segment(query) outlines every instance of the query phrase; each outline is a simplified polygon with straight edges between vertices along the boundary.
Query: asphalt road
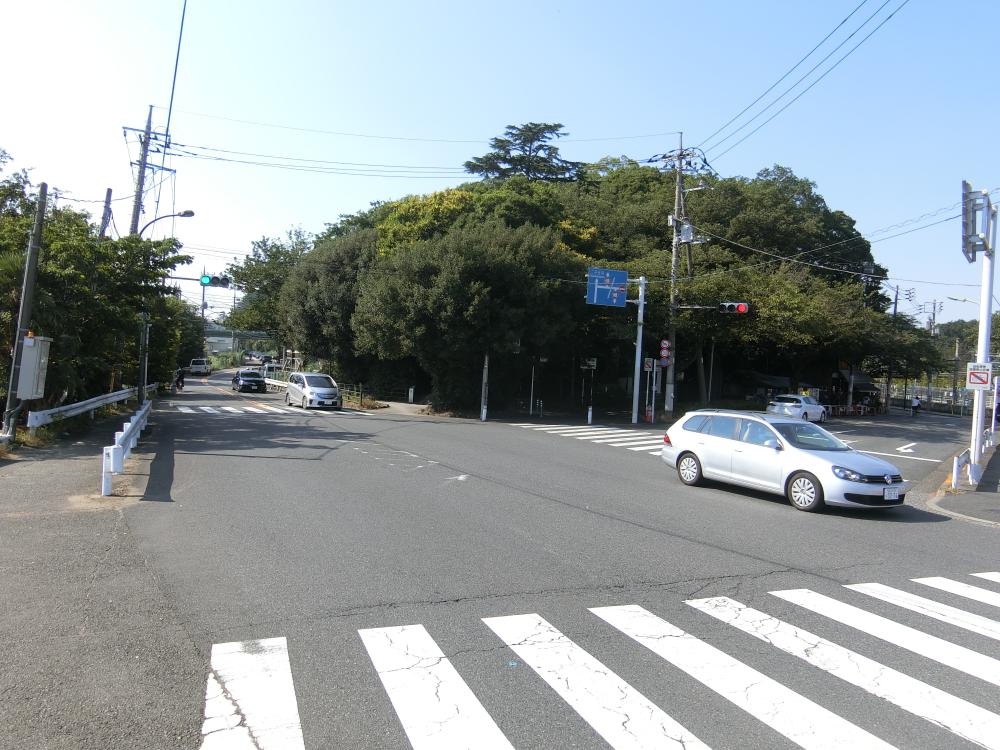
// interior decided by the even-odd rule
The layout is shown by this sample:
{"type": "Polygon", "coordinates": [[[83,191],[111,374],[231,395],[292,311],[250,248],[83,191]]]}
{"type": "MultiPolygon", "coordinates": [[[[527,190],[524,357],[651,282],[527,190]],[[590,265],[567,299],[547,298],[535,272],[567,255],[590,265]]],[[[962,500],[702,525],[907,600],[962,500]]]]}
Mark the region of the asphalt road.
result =
{"type": "MultiPolygon", "coordinates": [[[[916,748],[1000,747],[1000,654],[1000,583],[971,575],[1000,570],[998,533],[910,505],[885,511],[796,512],[781,498],[719,486],[685,488],[655,454],[656,429],[628,441],[526,424],[283,409],[278,395],[231,394],[224,375],[216,375],[157,406],[146,500],[124,510],[132,535],[197,650],[211,666],[209,713],[206,747],[255,747],[249,735],[285,747],[336,748],[477,747],[558,748],[671,747],[668,737],[715,748],[885,746],[916,748]],[[900,590],[956,608],[932,617],[844,586],[869,583],[880,596],[900,590]],[[939,577],[988,591],[995,600],[977,601],[912,579],[939,577]]],[[[923,414],[920,418],[831,422],[828,427],[861,449],[888,455],[920,486],[931,487],[964,436],[958,422],[923,414]]],[[[183,679],[173,688],[190,704],[201,703],[206,680],[183,679]]]]}

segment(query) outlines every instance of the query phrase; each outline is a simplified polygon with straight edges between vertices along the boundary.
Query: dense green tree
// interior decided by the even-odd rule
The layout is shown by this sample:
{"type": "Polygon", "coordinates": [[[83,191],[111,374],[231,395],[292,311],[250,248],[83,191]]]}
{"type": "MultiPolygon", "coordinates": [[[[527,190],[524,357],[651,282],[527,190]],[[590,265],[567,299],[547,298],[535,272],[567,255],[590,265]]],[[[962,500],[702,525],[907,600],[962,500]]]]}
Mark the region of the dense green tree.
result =
{"type": "Polygon", "coordinates": [[[559,155],[559,149],[549,142],[566,135],[562,123],[540,123],[530,122],[519,126],[509,125],[505,130],[505,136],[491,139],[490,144],[493,151],[464,163],[467,172],[489,178],[505,178],[520,174],[531,180],[563,180],[572,179],[583,164],[562,159],[559,155]]]}
{"type": "Polygon", "coordinates": [[[278,301],[282,287],[302,258],[312,248],[312,236],[297,228],[288,231],[284,239],[270,238],[265,237],[252,243],[251,252],[242,262],[229,265],[227,271],[235,284],[243,291],[243,295],[236,307],[226,318],[226,324],[231,327],[246,330],[266,331],[283,339],[290,333],[283,328],[278,301]]]}
{"type": "Polygon", "coordinates": [[[405,246],[388,256],[381,256],[361,280],[361,292],[352,322],[359,351],[393,361],[413,355],[432,379],[431,402],[440,407],[471,408],[478,402],[479,380],[485,354],[499,355],[492,364],[493,380],[500,395],[511,380],[503,378],[504,354],[543,352],[571,333],[583,302],[579,287],[561,281],[582,278],[584,265],[578,256],[558,248],[558,235],[553,231],[526,225],[513,229],[496,220],[488,222],[459,224],[446,234],[405,246]]]}

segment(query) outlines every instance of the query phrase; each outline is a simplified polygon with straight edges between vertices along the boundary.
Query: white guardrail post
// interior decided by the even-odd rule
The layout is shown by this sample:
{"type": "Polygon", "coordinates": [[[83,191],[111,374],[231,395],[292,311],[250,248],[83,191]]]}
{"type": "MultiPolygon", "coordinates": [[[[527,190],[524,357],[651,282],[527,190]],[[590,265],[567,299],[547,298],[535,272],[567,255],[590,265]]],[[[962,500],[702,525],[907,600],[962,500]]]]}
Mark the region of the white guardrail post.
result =
{"type": "Polygon", "coordinates": [[[971,485],[973,478],[973,473],[971,461],[971,453],[968,448],[953,459],[953,463],[951,481],[951,489],[957,489],[959,485],[959,478],[960,472],[963,466],[968,467],[968,478],[971,485]]]}
{"type": "Polygon", "coordinates": [[[152,404],[152,401],[145,401],[143,405],[124,426],[123,431],[115,432],[115,445],[107,446],[103,449],[102,472],[102,496],[108,496],[112,494],[112,475],[122,473],[124,469],[124,460],[129,457],[147,423],[152,404]]]}

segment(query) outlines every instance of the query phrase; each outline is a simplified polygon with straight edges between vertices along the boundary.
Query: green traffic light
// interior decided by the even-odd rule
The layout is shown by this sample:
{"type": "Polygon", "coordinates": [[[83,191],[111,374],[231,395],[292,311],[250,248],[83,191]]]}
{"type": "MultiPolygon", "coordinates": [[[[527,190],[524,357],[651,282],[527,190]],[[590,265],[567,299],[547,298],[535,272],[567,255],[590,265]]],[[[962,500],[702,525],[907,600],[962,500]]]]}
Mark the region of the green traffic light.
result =
{"type": "Polygon", "coordinates": [[[207,286],[211,284],[211,276],[207,275],[202,275],[200,278],[200,282],[202,286],[207,286]]]}

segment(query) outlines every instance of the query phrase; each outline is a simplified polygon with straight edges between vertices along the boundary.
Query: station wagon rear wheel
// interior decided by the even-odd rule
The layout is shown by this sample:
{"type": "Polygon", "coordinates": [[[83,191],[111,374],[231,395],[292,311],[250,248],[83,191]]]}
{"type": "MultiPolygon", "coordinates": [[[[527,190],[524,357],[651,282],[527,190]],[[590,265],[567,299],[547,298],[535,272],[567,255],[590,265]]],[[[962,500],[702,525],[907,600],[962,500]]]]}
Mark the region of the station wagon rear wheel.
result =
{"type": "Polygon", "coordinates": [[[288,393],[286,392],[284,396],[284,401],[285,405],[290,405],[290,401],[288,393]]]}
{"type": "Polygon", "coordinates": [[[694,486],[700,484],[703,477],[702,472],[702,468],[698,459],[694,454],[689,453],[685,453],[677,460],[677,469],[678,475],[681,481],[688,486],[694,486]]]}
{"type": "Polygon", "coordinates": [[[808,512],[818,511],[823,505],[823,489],[816,477],[807,472],[796,472],[788,481],[786,493],[789,500],[796,509],[808,512]]]}
{"type": "Polygon", "coordinates": [[[301,402],[301,408],[305,410],[306,408],[307,410],[307,400],[305,396],[303,396],[301,402]]]}

